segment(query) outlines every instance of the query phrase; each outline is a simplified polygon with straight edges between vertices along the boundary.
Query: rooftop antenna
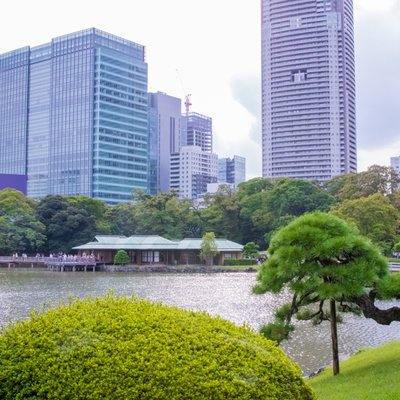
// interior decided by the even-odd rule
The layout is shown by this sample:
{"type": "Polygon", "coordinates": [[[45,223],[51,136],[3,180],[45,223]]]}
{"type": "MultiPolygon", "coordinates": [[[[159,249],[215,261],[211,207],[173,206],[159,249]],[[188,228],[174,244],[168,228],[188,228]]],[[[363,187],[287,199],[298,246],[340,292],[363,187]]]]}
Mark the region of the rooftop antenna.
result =
{"type": "Polygon", "coordinates": [[[190,110],[190,106],[192,105],[191,100],[191,94],[187,94],[187,93],[183,84],[183,82],[178,69],[176,69],[176,72],[179,79],[184,96],[185,100],[185,103],[184,101],[186,115],[188,114],[190,110]]]}

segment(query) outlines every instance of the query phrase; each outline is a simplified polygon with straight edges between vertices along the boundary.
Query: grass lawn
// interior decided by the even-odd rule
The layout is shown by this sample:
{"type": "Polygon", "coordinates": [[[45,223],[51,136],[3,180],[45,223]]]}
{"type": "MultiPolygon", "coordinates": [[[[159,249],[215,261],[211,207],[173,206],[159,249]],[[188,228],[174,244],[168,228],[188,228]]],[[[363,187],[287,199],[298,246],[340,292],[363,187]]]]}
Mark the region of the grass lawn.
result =
{"type": "Polygon", "coordinates": [[[400,341],[398,342],[392,342],[375,349],[365,349],[340,364],[340,374],[334,378],[331,368],[327,369],[320,375],[309,380],[309,382],[317,395],[318,400],[400,400],[400,341]]]}

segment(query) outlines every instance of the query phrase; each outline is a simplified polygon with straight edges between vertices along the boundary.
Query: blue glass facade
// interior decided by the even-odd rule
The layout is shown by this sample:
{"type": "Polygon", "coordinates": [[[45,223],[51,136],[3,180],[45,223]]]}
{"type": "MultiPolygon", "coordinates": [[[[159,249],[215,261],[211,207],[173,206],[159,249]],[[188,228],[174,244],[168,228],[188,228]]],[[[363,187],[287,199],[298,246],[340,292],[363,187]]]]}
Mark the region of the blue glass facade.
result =
{"type": "Polygon", "coordinates": [[[14,52],[0,56],[0,173],[7,174],[17,174],[26,175],[27,133],[28,109],[27,105],[28,99],[29,59],[29,48],[25,47],[14,52]]]}
{"type": "Polygon", "coordinates": [[[1,63],[5,60],[20,57],[22,49],[0,56],[0,91],[2,98],[0,109],[14,98],[7,93],[3,93],[5,79],[11,80],[12,92],[17,94],[15,100],[22,104],[18,108],[6,109],[4,113],[7,126],[1,126],[0,140],[9,140],[0,149],[0,172],[21,174],[20,170],[6,170],[4,165],[21,158],[21,169],[25,166],[28,177],[28,196],[42,197],[48,194],[83,195],[98,198],[112,204],[130,200],[133,188],[148,190],[147,86],[147,68],[143,46],[92,28],[87,30],[53,39],[50,43],[37,47],[24,49],[25,58],[21,61],[22,66],[8,68],[9,78],[1,63]],[[10,155],[5,159],[10,140],[19,131],[26,148],[16,147],[20,153],[10,155]],[[10,124],[18,125],[18,130],[9,128],[10,124]],[[26,97],[22,88],[26,88],[26,97]]]}
{"type": "Polygon", "coordinates": [[[235,155],[232,159],[228,158],[222,158],[218,160],[218,178],[219,182],[224,182],[232,184],[235,188],[240,183],[246,181],[246,159],[243,157],[235,155]]]}
{"type": "Polygon", "coordinates": [[[181,146],[199,146],[204,151],[212,153],[213,148],[212,137],[212,118],[198,113],[190,112],[182,115],[182,123],[181,146]]]}

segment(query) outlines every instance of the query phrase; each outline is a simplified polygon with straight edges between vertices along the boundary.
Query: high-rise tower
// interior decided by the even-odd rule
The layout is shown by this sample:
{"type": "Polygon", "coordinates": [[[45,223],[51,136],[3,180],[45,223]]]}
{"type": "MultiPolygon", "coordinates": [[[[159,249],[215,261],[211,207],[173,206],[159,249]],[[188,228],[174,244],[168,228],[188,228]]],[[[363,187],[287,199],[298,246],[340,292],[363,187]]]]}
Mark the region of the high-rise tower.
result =
{"type": "Polygon", "coordinates": [[[208,152],[212,153],[213,148],[212,137],[212,118],[195,112],[188,112],[182,116],[182,122],[181,145],[184,146],[197,146],[201,147],[202,151],[208,152]]]}
{"type": "Polygon", "coordinates": [[[171,154],[179,152],[180,144],[181,99],[166,94],[161,91],[156,93],[149,93],[149,157],[150,187],[150,193],[154,195],[161,193],[165,193],[170,191],[170,170],[171,154]]]}
{"type": "Polygon", "coordinates": [[[147,69],[144,46],[92,28],[56,38],[49,43],[35,47],[27,47],[0,55],[0,174],[15,174],[27,176],[27,194],[33,197],[42,197],[48,194],[83,195],[100,199],[112,204],[130,200],[133,188],[148,190],[148,148],[147,69]]]}
{"type": "Polygon", "coordinates": [[[354,63],[353,19],[353,0],[261,0],[262,24],[262,127],[263,177],[288,177],[314,180],[321,182],[343,173],[356,172],[355,70],[354,63]]]}

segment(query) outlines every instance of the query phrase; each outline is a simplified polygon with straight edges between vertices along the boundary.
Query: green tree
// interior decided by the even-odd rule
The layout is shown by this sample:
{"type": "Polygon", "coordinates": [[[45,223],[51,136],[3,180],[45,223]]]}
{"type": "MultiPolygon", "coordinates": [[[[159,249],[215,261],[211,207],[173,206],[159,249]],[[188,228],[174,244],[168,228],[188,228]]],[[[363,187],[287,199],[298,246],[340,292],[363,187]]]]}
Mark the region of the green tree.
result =
{"type": "Polygon", "coordinates": [[[110,207],[104,202],[98,199],[91,198],[84,196],[80,195],[76,196],[67,197],[67,201],[75,207],[81,210],[85,210],[88,215],[94,218],[95,222],[95,226],[96,234],[103,234],[103,235],[111,233],[111,222],[108,218],[108,210],[110,207]]]}
{"type": "Polygon", "coordinates": [[[219,237],[228,237],[232,240],[238,242],[242,242],[243,234],[240,212],[241,208],[237,194],[233,191],[229,185],[221,185],[216,193],[211,195],[206,196],[207,207],[202,211],[201,216],[204,222],[206,231],[213,231],[219,237]]]}
{"type": "Polygon", "coordinates": [[[376,193],[379,193],[383,195],[390,195],[396,192],[400,183],[400,176],[394,168],[385,166],[373,165],[368,168],[368,170],[355,174],[348,174],[336,177],[324,184],[328,191],[340,201],[370,196],[376,193]]]}
{"type": "Polygon", "coordinates": [[[107,219],[111,225],[111,233],[115,235],[121,235],[130,236],[136,233],[137,226],[137,222],[135,210],[136,205],[131,203],[121,203],[114,206],[110,206],[107,211],[107,219]]]}
{"type": "Polygon", "coordinates": [[[252,212],[252,221],[255,228],[259,232],[261,231],[266,244],[268,245],[271,237],[279,229],[285,226],[296,217],[308,212],[319,210],[326,211],[337,201],[321,187],[309,181],[282,178],[275,181],[274,185],[271,189],[260,194],[260,198],[259,207],[252,212]]]}
{"type": "Polygon", "coordinates": [[[243,247],[243,253],[244,257],[249,258],[255,258],[258,256],[259,252],[259,245],[253,242],[247,242],[243,247]]]}
{"type": "Polygon", "coordinates": [[[215,234],[212,232],[208,232],[203,235],[201,244],[200,255],[201,259],[203,259],[206,263],[206,265],[211,266],[213,265],[213,260],[214,256],[218,253],[218,250],[215,241],[215,234]]]}
{"type": "Polygon", "coordinates": [[[96,235],[96,222],[94,216],[89,214],[84,208],[79,208],[75,205],[70,203],[67,197],[58,195],[49,195],[42,199],[38,204],[36,208],[36,213],[37,217],[46,227],[45,233],[47,237],[47,251],[52,252],[69,252],[72,247],[88,242],[96,235]]]}
{"type": "Polygon", "coordinates": [[[193,207],[192,201],[185,199],[179,199],[176,193],[164,193],[156,196],[146,195],[136,196],[137,200],[132,209],[134,218],[136,223],[135,234],[151,234],[160,235],[170,239],[180,239],[184,237],[189,237],[198,236],[201,231],[200,222],[197,211],[193,207]]]}
{"type": "Polygon", "coordinates": [[[240,198],[244,196],[249,196],[269,190],[273,189],[273,187],[283,178],[278,178],[276,179],[256,177],[245,182],[243,182],[238,185],[238,193],[240,198]]]}
{"type": "Polygon", "coordinates": [[[277,180],[273,179],[255,178],[251,180],[240,184],[237,193],[237,197],[239,201],[240,209],[240,229],[242,233],[242,243],[253,241],[263,248],[265,247],[264,238],[265,232],[268,231],[271,223],[271,219],[274,219],[267,207],[266,201],[272,188],[277,184],[277,180]]]}
{"type": "Polygon", "coordinates": [[[46,241],[45,230],[45,226],[36,218],[34,210],[36,203],[35,201],[25,196],[22,192],[12,189],[5,189],[0,191],[0,254],[7,255],[16,252],[35,253],[43,251],[44,245],[46,241]]]}
{"type": "Polygon", "coordinates": [[[263,333],[277,340],[282,340],[288,337],[293,327],[291,320],[294,315],[301,319],[311,319],[318,323],[329,319],[331,329],[333,364],[334,375],[339,373],[338,343],[337,336],[337,302],[343,310],[359,310],[353,298],[362,296],[375,287],[388,276],[388,268],[386,260],[370,242],[359,234],[355,227],[332,215],[320,212],[315,212],[299,217],[274,235],[269,248],[269,258],[262,266],[257,278],[258,282],[254,289],[255,293],[280,292],[285,286],[292,294],[292,301],[276,312],[276,322],[268,325],[263,329],[263,333]],[[327,310],[325,303],[329,305],[327,310]]]}
{"type": "Polygon", "coordinates": [[[128,253],[124,250],[118,250],[114,257],[114,264],[117,265],[125,265],[129,263],[130,261],[128,253]]]}
{"type": "Polygon", "coordinates": [[[270,195],[267,199],[267,206],[272,213],[277,217],[282,217],[287,215],[298,216],[302,215],[307,212],[318,211],[328,211],[335,202],[335,199],[330,195],[321,187],[312,182],[298,179],[285,179],[271,190],[270,195]]]}
{"type": "Polygon", "coordinates": [[[361,234],[369,238],[374,243],[380,247],[387,254],[398,239],[398,234],[400,214],[392,205],[388,197],[378,193],[370,196],[344,201],[332,209],[331,213],[347,221],[355,224],[358,228],[361,234]]]}

